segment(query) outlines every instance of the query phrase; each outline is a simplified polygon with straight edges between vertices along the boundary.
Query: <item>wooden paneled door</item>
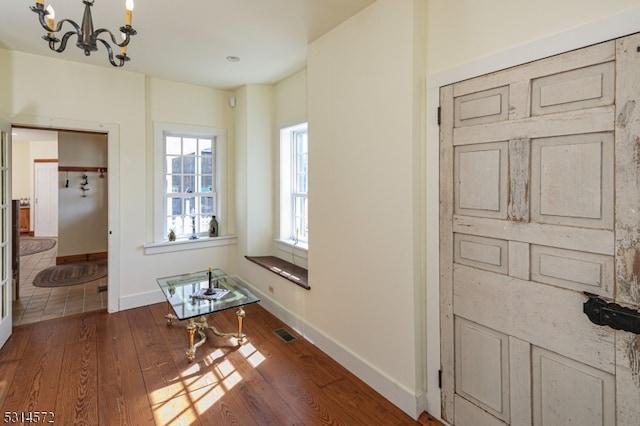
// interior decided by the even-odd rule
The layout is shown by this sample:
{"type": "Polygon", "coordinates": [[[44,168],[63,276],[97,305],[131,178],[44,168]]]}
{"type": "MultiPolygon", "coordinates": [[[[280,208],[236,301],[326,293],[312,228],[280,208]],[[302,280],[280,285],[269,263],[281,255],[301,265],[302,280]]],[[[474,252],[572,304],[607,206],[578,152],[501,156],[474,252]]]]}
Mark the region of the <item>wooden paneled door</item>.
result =
{"type": "Polygon", "coordinates": [[[12,235],[12,212],[10,172],[11,145],[10,141],[11,129],[10,124],[0,119],[0,347],[2,347],[9,338],[12,331],[12,278],[13,280],[12,247],[11,241],[12,235]]]}
{"type": "Polygon", "coordinates": [[[640,301],[640,53],[640,36],[633,35],[441,88],[440,167],[441,309],[442,417],[455,426],[515,425],[574,426],[640,426],[640,339],[635,334],[593,324],[583,312],[585,292],[636,310],[640,301]]]}

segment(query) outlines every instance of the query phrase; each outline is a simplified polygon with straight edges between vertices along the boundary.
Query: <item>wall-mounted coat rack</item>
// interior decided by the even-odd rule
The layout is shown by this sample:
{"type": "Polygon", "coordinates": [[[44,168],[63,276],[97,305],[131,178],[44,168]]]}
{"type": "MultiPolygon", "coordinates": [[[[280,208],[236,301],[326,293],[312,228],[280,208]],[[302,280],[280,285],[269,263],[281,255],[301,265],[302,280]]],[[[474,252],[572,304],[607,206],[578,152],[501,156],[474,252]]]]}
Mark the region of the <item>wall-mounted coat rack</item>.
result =
{"type": "Polygon", "coordinates": [[[58,168],[59,172],[67,172],[67,178],[66,182],[65,187],[68,187],[69,182],[68,177],[68,172],[70,171],[83,173],[82,177],[82,181],[80,184],[80,188],[82,192],[82,198],[86,197],[86,191],[89,191],[88,183],[88,179],[87,172],[94,172],[99,173],[99,178],[104,178],[104,174],[108,171],[106,167],[93,167],[71,166],[59,166],[58,168]]]}
{"type": "Polygon", "coordinates": [[[105,167],[93,167],[71,166],[59,166],[58,169],[60,171],[66,171],[87,172],[95,172],[103,174],[107,172],[107,168],[105,167]]]}

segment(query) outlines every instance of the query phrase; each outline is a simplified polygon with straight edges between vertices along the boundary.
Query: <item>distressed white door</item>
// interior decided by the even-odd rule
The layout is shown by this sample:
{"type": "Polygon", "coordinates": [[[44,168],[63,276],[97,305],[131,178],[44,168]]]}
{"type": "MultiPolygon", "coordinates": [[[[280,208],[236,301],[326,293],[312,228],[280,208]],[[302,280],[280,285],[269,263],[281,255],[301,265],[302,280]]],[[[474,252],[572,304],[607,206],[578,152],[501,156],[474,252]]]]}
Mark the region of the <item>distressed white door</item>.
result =
{"type": "Polygon", "coordinates": [[[35,237],[58,237],[58,213],[59,209],[58,196],[58,188],[59,184],[58,173],[58,162],[40,162],[36,161],[34,164],[35,186],[34,190],[35,194],[34,233],[35,237]]]}
{"type": "Polygon", "coordinates": [[[441,201],[440,222],[441,236],[442,417],[454,425],[640,426],[640,340],[634,334],[592,324],[583,312],[586,292],[637,310],[640,300],[640,55],[640,36],[634,35],[441,88],[441,201]]]}
{"type": "Polygon", "coordinates": [[[17,218],[12,219],[11,198],[11,187],[10,178],[11,174],[9,168],[11,152],[11,144],[10,140],[11,128],[9,124],[0,119],[0,269],[0,346],[1,348],[11,335],[12,329],[12,280],[13,274],[12,270],[11,253],[12,248],[11,241],[11,228],[12,220],[17,220],[17,218]]]}

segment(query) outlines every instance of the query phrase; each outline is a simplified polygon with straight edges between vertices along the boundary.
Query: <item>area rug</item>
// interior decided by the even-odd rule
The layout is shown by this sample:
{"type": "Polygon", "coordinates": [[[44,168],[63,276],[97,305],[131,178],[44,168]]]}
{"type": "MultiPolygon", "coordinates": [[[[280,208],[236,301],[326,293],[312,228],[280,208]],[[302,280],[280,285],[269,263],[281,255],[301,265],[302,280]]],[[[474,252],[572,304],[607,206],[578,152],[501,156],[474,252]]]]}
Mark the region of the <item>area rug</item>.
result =
{"type": "Polygon", "coordinates": [[[19,255],[24,256],[33,254],[49,250],[54,247],[56,243],[56,239],[44,238],[26,238],[20,240],[20,246],[19,255]]]}
{"type": "Polygon", "coordinates": [[[43,270],[37,274],[33,281],[33,285],[39,287],[57,287],[68,286],[85,283],[97,280],[106,276],[108,271],[106,260],[99,260],[95,261],[77,262],[66,264],[53,266],[43,270]]]}

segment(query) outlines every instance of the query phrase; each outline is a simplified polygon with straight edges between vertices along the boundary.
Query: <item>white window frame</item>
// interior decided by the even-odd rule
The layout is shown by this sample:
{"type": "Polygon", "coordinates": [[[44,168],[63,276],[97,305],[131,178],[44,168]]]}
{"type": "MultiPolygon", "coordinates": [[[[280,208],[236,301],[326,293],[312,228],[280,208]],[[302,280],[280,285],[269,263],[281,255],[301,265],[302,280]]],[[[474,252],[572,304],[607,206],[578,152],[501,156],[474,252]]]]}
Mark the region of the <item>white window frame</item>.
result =
{"type": "MultiPolygon", "coordinates": [[[[280,130],[280,219],[279,242],[292,246],[304,251],[308,250],[309,243],[308,239],[308,235],[301,237],[300,231],[296,232],[294,198],[301,196],[308,198],[308,169],[307,172],[307,193],[301,194],[294,192],[294,179],[296,172],[296,138],[299,133],[307,133],[307,142],[308,140],[308,126],[307,122],[284,128],[280,130]]],[[[306,219],[308,223],[308,207],[306,219]]],[[[307,153],[308,151],[308,141],[307,143],[307,153]]]]}
{"type": "Polygon", "coordinates": [[[219,237],[208,237],[208,233],[204,232],[198,233],[198,240],[189,240],[187,236],[171,243],[177,250],[189,248],[184,245],[175,243],[203,243],[210,245],[212,239],[224,239],[226,235],[225,204],[226,199],[224,190],[226,186],[225,179],[226,173],[225,169],[226,159],[226,145],[225,130],[217,128],[200,126],[184,125],[170,123],[154,122],[154,192],[155,196],[154,203],[154,244],[148,244],[144,247],[152,247],[162,244],[168,243],[168,236],[165,232],[165,222],[167,215],[165,196],[165,174],[166,170],[165,149],[165,136],[170,135],[177,135],[198,138],[212,138],[215,154],[215,187],[213,191],[215,195],[216,216],[219,226],[218,233],[219,237]]]}

